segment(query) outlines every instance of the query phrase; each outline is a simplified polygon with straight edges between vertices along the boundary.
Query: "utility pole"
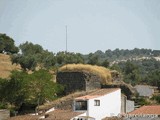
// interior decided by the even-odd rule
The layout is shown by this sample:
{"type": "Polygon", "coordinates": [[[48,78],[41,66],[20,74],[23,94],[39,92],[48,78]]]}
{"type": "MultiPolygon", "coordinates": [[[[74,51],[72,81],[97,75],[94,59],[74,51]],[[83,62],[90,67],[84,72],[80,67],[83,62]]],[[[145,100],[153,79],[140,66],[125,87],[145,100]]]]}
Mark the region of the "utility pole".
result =
{"type": "Polygon", "coordinates": [[[67,48],[68,50],[67,45],[67,41],[68,43],[67,38],[67,24],[66,26],[66,71],[67,69],[67,48]]]}

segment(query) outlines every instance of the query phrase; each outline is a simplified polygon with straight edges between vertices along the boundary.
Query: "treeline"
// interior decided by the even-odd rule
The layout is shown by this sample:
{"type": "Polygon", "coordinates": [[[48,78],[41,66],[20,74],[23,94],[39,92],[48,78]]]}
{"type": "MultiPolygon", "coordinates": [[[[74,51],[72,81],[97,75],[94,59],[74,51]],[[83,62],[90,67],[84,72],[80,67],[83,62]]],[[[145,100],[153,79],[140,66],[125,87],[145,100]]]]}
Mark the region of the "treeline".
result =
{"type": "Polygon", "coordinates": [[[110,67],[112,68],[110,69],[115,69],[120,72],[123,76],[123,80],[127,83],[129,83],[133,85],[140,84],[146,84],[156,86],[160,88],[160,61],[155,60],[157,59],[151,58],[153,59],[136,60],[129,60],[125,62],[124,61],[122,62],[116,63],[110,67]]]}
{"type": "Polygon", "coordinates": [[[82,63],[96,65],[100,65],[106,67],[108,67],[110,62],[116,61],[127,60],[125,61],[130,60],[133,58],[137,58],[146,57],[150,58],[160,56],[160,50],[142,49],[134,48],[136,49],[130,50],[116,49],[112,51],[113,50],[107,50],[104,52],[103,52],[99,50],[94,53],[90,53],[86,55],[80,54],[81,53],[67,52],[67,53],[64,51],[56,53],[50,52],[48,50],[44,50],[40,45],[29,42],[22,43],[19,47],[16,47],[14,44],[14,40],[8,36],[4,34],[0,34],[0,53],[4,53],[11,54],[12,56],[12,63],[16,63],[21,65],[21,67],[25,70],[35,70],[36,67],[45,68],[49,69],[52,68],[56,68],[65,64],[72,63],[82,63]]]}
{"type": "Polygon", "coordinates": [[[83,55],[86,60],[92,56],[99,58],[100,63],[101,62],[107,59],[107,60],[111,62],[117,60],[126,60],[134,58],[147,57],[155,57],[160,56],[160,50],[142,49],[144,48],[141,49],[135,48],[132,50],[124,49],[126,50],[122,49],[118,49],[118,48],[114,50],[111,50],[109,49],[104,52],[103,52],[100,50],[98,50],[94,53],[90,53],[87,55],[83,55]]]}
{"type": "Polygon", "coordinates": [[[23,69],[26,70],[30,70],[34,71],[36,69],[37,65],[38,67],[47,69],[56,68],[65,64],[72,63],[84,63],[84,61],[81,55],[82,54],[76,53],[77,54],[73,53],[59,52],[56,54],[53,53],[48,51],[49,50],[45,50],[39,45],[28,42],[25,42],[19,46],[21,53],[13,54],[11,58],[12,58],[12,63],[20,64],[23,69]]]}

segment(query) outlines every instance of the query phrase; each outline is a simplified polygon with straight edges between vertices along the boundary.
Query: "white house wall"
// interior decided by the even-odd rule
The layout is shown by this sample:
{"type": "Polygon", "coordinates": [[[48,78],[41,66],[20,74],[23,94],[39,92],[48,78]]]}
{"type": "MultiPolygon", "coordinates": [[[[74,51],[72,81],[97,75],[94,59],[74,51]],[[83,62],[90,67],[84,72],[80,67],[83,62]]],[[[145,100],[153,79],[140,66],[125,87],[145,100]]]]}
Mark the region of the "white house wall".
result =
{"type": "Polygon", "coordinates": [[[121,111],[121,93],[120,89],[116,91],[105,95],[103,96],[98,97],[93,99],[89,99],[88,104],[88,116],[90,116],[96,118],[96,120],[101,120],[103,118],[113,116],[117,116],[121,111]],[[94,106],[94,100],[100,100],[100,106],[94,106]]]}

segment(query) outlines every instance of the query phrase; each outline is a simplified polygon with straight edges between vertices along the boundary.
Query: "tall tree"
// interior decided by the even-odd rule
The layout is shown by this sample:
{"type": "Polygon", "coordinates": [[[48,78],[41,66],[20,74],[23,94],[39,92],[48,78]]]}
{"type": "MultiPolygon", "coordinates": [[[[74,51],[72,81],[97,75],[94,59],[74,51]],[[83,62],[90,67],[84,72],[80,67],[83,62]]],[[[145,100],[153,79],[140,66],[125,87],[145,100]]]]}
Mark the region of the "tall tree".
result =
{"type": "Polygon", "coordinates": [[[6,52],[7,53],[12,53],[10,54],[18,53],[19,50],[18,47],[15,46],[14,41],[14,40],[5,34],[0,34],[0,53],[6,52]]]}
{"type": "Polygon", "coordinates": [[[19,46],[21,51],[21,54],[14,55],[11,57],[12,63],[16,63],[21,65],[21,67],[25,70],[35,70],[35,69],[37,66],[38,65],[43,68],[43,67],[49,69],[47,68],[53,67],[56,63],[56,59],[54,54],[53,53],[46,50],[43,50],[42,46],[38,45],[39,44],[35,44],[28,42],[26,42],[24,43],[19,46]]]}

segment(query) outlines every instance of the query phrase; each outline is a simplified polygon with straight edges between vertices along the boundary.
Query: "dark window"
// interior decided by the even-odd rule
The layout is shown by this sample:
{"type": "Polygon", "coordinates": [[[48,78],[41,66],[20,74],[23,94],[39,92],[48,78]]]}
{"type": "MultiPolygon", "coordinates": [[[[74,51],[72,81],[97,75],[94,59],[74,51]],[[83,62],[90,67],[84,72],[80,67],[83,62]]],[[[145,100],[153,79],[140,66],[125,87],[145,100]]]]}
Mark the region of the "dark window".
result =
{"type": "Polygon", "coordinates": [[[87,110],[87,101],[75,101],[75,110],[87,110]]]}
{"type": "Polygon", "coordinates": [[[94,106],[100,106],[100,100],[94,100],[94,106]]]}

